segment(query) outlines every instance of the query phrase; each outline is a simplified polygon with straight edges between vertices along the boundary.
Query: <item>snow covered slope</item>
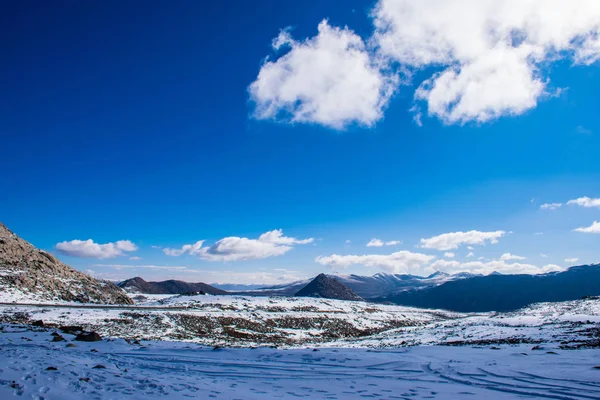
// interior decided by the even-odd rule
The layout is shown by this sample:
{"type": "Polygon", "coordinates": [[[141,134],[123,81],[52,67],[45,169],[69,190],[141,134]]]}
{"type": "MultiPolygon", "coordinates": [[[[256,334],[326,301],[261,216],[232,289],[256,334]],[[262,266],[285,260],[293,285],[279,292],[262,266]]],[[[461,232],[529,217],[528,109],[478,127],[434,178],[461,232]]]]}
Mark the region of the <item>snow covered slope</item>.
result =
{"type": "Polygon", "coordinates": [[[27,303],[57,301],[114,304],[133,304],[132,300],[119,288],[109,281],[101,281],[74,269],[64,264],[47,252],[37,249],[32,245],[19,237],[0,222],[0,302],[23,302],[27,303]]]}
{"type": "Polygon", "coordinates": [[[418,347],[372,351],[365,349],[309,349],[287,350],[269,348],[247,349],[211,349],[194,344],[143,341],[138,344],[129,344],[123,340],[89,343],[73,341],[73,336],[65,334],[66,342],[52,342],[51,329],[0,325],[0,399],[20,398],[58,400],[99,399],[228,399],[260,400],[275,398],[341,399],[348,400],[371,398],[386,399],[552,399],[600,399],[600,349],[566,351],[555,348],[534,351],[530,345],[473,348],[442,346],[418,347]]]}

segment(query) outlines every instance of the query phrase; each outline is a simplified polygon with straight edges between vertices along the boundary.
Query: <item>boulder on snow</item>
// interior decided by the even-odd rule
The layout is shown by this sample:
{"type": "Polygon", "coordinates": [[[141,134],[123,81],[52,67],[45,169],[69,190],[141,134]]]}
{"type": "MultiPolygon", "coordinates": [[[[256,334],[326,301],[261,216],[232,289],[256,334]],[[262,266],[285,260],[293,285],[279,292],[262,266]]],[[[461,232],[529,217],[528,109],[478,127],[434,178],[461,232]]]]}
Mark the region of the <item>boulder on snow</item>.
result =
{"type": "Polygon", "coordinates": [[[76,341],[93,342],[102,341],[102,337],[98,334],[95,332],[84,332],[79,334],[78,334],[75,339],[76,341]]]}

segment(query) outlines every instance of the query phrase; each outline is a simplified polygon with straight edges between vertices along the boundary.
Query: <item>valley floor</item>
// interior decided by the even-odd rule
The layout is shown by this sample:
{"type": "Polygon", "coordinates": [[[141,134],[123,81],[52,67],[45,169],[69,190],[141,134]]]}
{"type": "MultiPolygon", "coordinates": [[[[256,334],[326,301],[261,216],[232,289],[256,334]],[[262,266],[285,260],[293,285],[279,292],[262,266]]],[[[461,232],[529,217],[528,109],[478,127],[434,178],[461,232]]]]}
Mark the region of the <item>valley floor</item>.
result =
{"type": "Polygon", "coordinates": [[[51,342],[51,333],[48,329],[4,324],[0,336],[0,399],[22,398],[67,400],[72,399],[150,399],[166,396],[170,399],[267,399],[271,398],[348,399],[378,398],[383,399],[506,399],[525,398],[548,399],[599,399],[600,393],[600,353],[599,349],[563,350],[550,347],[534,351],[530,345],[488,347],[421,346],[384,350],[354,349],[283,349],[265,348],[248,349],[212,348],[194,344],[176,342],[150,341],[134,345],[120,339],[92,343],[72,342],[73,335],[64,335],[68,342],[51,342]]]}

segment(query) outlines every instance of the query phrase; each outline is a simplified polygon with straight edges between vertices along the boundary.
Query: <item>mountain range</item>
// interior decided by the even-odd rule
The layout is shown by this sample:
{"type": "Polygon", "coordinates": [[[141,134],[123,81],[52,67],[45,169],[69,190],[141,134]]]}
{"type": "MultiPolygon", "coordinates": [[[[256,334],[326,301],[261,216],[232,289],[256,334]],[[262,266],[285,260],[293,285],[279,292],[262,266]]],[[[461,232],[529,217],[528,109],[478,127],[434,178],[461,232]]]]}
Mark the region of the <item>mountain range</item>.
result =
{"type": "Polygon", "coordinates": [[[135,277],[119,283],[118,286],[130,294],[173,294],[196,293],[200,292],[213,295],[224,295],[229,293],[225,291],[204,283],[192,283],[176,280],[170,280],[155,282],[148,282],[140,277],[135,277]]]}
{"type": "Polygon", "coordinates": [[[405,291],[379,297],[371,300],[379,302],[387,302],[400,305],[428,308],[440,308],[464,312],[507,311],[515,310],[533,303],[542,302],[553,302],[575,300],[588,296],[600,295],[600,264],[571,267],[565,271],[534,275],[519,274],[513,275],[492,274],[451,281],[434,287],[405,291]]]}

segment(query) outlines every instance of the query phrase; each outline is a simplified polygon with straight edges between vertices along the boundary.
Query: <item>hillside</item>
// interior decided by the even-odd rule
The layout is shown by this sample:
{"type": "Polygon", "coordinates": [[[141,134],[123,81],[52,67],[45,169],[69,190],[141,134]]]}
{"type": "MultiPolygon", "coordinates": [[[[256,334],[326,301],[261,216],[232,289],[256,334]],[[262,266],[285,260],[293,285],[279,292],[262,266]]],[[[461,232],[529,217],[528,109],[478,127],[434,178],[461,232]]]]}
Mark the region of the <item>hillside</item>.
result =
{"type": "Polygon", "coordinates": [[[553,302],[575,300],[585,296],[600,295],[600,264],[573,267],[563,272],[555,272],[539,275],[507,275],[495,274],[448,282],[438,286],[424,289],[402,292],[378,298],[378,301],[391,302],[395,304],[427,308],[440,308],[457,311],[466,312],[499,311],[511,311],[538,302],[553,302]]]}
{"type": "Polygon", "coordinates": [[[334,278],[321,273],[313,280],[303,288],[297,292],[295,296],[300,297],[312,297],[332,299],[343,300],[350,300],[357,301],[364,300],[345,285],[334,278]]]}
{"type": "Polygon", "coordinates": [[[178,294],[202,292],[207,294],[216,295],[227,294],[227,292],[204,283],[192,283],[176,280],[169,280],[157,282],[148,282],[140,277],[135,277],[119,283],[118,286],[128,293],[155,294],[178,294]]]}
{"type": "Polygon", "coordinates": [[[108,281],[102,281],[76,270],[61,262],[52,255],[35,247],[12,232],[0,222],[0,301],[14,302],[72,301],[86,303],[119,304],[132,304],[133,302],[120,288],[108,281]]]}

